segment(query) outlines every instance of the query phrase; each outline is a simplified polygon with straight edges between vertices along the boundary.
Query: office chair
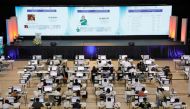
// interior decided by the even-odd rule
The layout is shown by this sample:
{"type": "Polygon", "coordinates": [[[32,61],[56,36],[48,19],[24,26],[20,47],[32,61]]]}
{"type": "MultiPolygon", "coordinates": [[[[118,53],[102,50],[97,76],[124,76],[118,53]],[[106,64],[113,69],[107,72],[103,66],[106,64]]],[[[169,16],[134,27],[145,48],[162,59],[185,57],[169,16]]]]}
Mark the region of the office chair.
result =
{"type": "Polygon", "coordinates": [[[54,95],[54,106],[57,102],[57,105],[61,105],[62,97],[60,95],[56,95],[55,97],[54,95]]]}

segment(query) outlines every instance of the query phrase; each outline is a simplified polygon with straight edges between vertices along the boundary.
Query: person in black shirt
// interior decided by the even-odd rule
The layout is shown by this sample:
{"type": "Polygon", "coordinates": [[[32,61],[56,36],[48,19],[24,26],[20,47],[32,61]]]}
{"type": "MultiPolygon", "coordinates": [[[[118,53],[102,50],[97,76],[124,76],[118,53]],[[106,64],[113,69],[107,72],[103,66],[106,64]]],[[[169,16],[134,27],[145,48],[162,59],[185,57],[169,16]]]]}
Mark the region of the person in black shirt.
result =
{"type": "Polygon", "coordinates": [[[80,85],[81,88],[82,86],[78,81],[76,78],[75,81],[73,84],[74,85],[80,85]]]}
{"type": "Polygon", "coordinates": [[[73,105],[73,109],[81,109],[81,107],[80,100],[78,98],[75,103],[73,105]]]}
{"type": "Polygon", "coordinates": [[[143,102],[141,103],[140,103],[139,107],[141,107],[143,109],[150,109],[151,107],[151,105],[148,101],[147,103],[147,98],[143,98],[143,102]]]}
{"type": "Polygon", "coordinates": [[[91,80],[94,84],[95,77],[97,72],[97,69],[94,65],[91,71],[91,80]]]}
{"type": "Polygon", "coordinates": [[[42,109],[40,108],[44,106],[43,105],[40,101],[39,103],[39,98],[36,98],[34,103],[32,105],[32,109],[42,109]]]}

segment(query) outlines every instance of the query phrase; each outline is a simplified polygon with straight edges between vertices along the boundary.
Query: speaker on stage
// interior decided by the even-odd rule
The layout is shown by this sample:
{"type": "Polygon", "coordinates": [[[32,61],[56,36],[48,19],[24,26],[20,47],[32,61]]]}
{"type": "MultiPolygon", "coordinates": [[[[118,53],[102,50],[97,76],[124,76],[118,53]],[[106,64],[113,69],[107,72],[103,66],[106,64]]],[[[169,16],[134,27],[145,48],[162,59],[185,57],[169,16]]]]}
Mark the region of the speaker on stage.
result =
{"type": "Polygon", "coordinates": [[[129,41],[128,46],[135,46],[135,43],[134,42],[130,42],[129,41]]]}
{"type": "Polygon", "coordinates": [[[50,46],[56,46],[58,44],[55,42],[50,42],[50,46]]]}

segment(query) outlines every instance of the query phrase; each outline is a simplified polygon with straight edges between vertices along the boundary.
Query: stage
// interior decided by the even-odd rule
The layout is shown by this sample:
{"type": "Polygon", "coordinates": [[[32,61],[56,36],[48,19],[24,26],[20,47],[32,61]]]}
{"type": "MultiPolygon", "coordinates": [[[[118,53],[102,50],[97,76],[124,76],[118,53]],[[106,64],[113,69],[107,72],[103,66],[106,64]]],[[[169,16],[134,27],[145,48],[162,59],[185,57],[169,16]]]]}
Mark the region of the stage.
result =
{"type": "MultiPolygon", "coordinates": [[[[55,42],[56,44],[56,46],[129,46],[130,41],[131,42],[134,42],[135,46],[147,46],[164,45],[181,45],[181,43],[172,41],[168,39],[158,39],[150,40],[152,39],[146,40],[141,40],[143,39],[139,40],[137,39],[135,40],[42,40],[42,45],[40,46],[51,46],[50,42],[55,42]]],[[[32,42],[32,40],[25,40],[23,41],[18,43],[14,43],[14,46],[34,46],[32,42]]]]}
{"type": "Polygon", "coordinates": [[[32,43],[32,40],[24,40],[20,42],[15,42],[14,44],[5,47],[6,51],[5,54],[10,56],[16,59],[30,59],[32,55],[36,55],[38,54],[42,55],[43,58],[50,58],[55,54],[59,54],[63,55],[64,58],[70,59],[74,59],[75,55],[82,54],[84,54],[86,58],[95,59],[97,58],[97,55],[107,55],[108,58],[114,59],[118,59],[119,55],[127,54],[130,57],[136,59],[140,59],[140,55],[143,54],[149,54],[153,58],[165,59],[172,58],[177,58],[181,56],[183,54],[187,54],[188,52],[188,47],[179,42],[175,42],[168,39],[148,39],[144,40],[140,39],[135,39],[137,40],[42,40],[42,45],[38,46],[34,46],[32,43]],[[51,45],[52,42],[56,43],[55,47],[51,45]],[[130,45],[131,41],[135,45],[130,45]]]}

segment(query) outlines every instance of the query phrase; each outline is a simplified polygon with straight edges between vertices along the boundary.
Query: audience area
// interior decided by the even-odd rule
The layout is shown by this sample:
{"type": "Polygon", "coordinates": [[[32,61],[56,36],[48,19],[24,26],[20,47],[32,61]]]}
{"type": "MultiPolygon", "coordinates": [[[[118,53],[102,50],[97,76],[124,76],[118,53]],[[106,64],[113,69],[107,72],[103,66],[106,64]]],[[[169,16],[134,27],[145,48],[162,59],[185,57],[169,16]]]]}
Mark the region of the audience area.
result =
{"type": "Polygon", "coordinates": [[[190,69],[186,60],[187,56],[181,57],[181,59],[167,60],[161,60],[153,59],[148,55],[141,55],[141,60],[134,60],[126,55],[120,55],[117,60],[108,59],[105,55],[98,55],[96,60],[87,59],[82,55],[76,55],[74,60],[65,59],[60,55],[55,55],[50,59],[43,59],[43,57],[39,55],[35,55],[29,60],[10,60],[2,59],[2,68],[0,72],[0,108],[6,104],[12,108],[31,109],[34,107],[41,107],[47,109],[113,109],[124,109],[139,108],[146,109],[150,108],[155,109],[161,108],[170,109],[176,108],[177,109],[188,109],[190,106],[190,102],[187,91],[188,91],[188,76],[190,69]]]}

